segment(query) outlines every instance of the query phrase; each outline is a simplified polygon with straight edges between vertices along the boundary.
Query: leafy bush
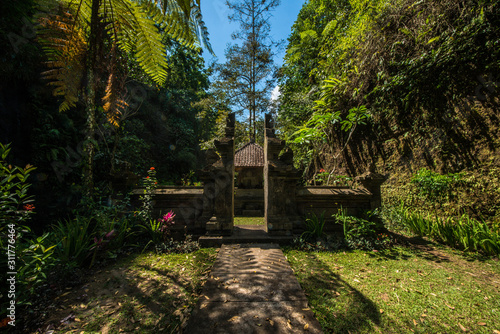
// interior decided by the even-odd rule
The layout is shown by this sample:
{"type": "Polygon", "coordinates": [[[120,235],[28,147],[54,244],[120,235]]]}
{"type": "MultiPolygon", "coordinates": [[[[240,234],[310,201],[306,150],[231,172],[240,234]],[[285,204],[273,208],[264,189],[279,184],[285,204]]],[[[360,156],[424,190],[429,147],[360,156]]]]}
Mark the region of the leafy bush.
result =
{"type": "MultiPolygon", "coordinates": [[[[28,179],[30,174],[35,168],[29,165],[24,168],[10,165],[5,161],[10,151],[9,145],[0,144],[0,250],[3,255],[0,261],[0,278],[2,282],[6,282],[6,273],[17,271],[16,280],[16,301],[17,305],[29,304],[30,295],[46,281],[48,271],[57,262],[53,255],[55,245],[47,245],[48,234],[38,237],[32,237],[30,229],[26,225],[35,208],[32,197],[28,195],[29,184],[28,179]],[[10,260],[13,255],[15,260],[10,260]]],[[[0,293],[2,297],[1,305],[2,309],[6,309],[8,301],[3,298],[7,296],[7,291],[2,289],[0,293]]]]}
{"type": "Polygon", "coordinates": [[[442,175],[424,168],[422,168],[412,177],[411,182],[416,185],[418,190],[420,194],[426,196],[431,199],[436,200],[445,199],[449,199],[454,185],[455,185],[461,181],[462,175],[460,174],[454,174],[442,175]]]}
{"type": "MultiPolygon", "coordinates": [[[[337,214],[333,216],[343,224],[344,237],[347,245],[349,248],[356,249],[370,250],[388,248],[392,243],[391,238],[387,235],[380,232],[380,225],[375,221],[352,216],[346,216],[344,210],[342,210],[337,214]]],[[[370,212],[366,215],[372,220],[376,215],[370,212]]]]}
{"type": "MultiPolygon", "coordinates": [[[[7,163],[6,159],[10,151],[9,145],[4,145],[0,143],[0,233],[4,233],[8,223],[15,223],[18,228],[23,227],[26,231],[26,227],[23,225],[33,213],[34,206],[28,203],[33,202],[33,198],[27,194],[30,185],[27,181],[30,174],[35,168],[29,165],[24,168],[13,166],[7,163]]],[[[1,246],[4,238],[0,239],[1,246]]]]}

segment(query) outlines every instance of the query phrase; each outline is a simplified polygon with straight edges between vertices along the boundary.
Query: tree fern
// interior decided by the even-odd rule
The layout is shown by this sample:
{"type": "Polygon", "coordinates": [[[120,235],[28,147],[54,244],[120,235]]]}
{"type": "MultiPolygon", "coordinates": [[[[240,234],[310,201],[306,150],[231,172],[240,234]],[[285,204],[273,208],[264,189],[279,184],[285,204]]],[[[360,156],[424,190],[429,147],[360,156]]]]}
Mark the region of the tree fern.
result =
{"type": "Polygon", "coordinates": [[[80,99],[84,104],[87,127],[85,145],[84,181],[87,195],[92,191],[94,143],[96,113],[99,96],[103,102],[103,107],[109,122],[117,126],[122,112],[126,105],[119,91],[120,84],[125,79],[119,77],[121,72],[117,70],[116,54],[107,55],[111,45],[116,52],[116,46],[123,52],[134,57],[144,72],[160,85],[165,82],[167,75],[167,61],[165,47],[162,41],[162,31],[185,46],[193,48],[197,46],[197,36],[203,38],[205,44],[209,46],[206,29],[199,13],[200,0],[37,0],[42,11],[40,18],[42,25],[40,39],[48,56],[50,69],[44,73],[46,78],[52,80],[51,85],[56,86],[53,94],[65,96],[59,110],[65,110],[76,105],[80,99]],[[108,78],[103,94],[98,92],[106,78],[108,78]]]}
{"type": "Polygon", "coordinates": [[[63,96],[63,101],[58,110],[65,111],[75,106],[78,101],[78,93],[84,73],[84,60],[86,56],[87,45],[85,37],[82,31],[74,27],[74,17],[61,7],[59,13],[44,17],[40,19],[40,28],[43,32],[41,42],[48,57],[47,66],[50,69],[42,73],[42,77],[50,81],[50,85],[55,86],[53,93],[56,96],[63,96]]]}
{"type": "MultiPolygon", "coordinates": [[[[190,48],[198,47],[201,43],[212,53],[211,47],[208,41],[208,33],[201,16],[199,0],[164,0],[160,1],[146,0],[100,0],[100,17],[110,26],[106,29],[110,39],[119,46],[122,51],[133,54],[143,71],[161,86],[166,81],[168,64],[165,49],[158,27],[164,31],[169,38],[179,41],[183,45],[190,48]]],[[[50,84],[56,86],[53,93],[64,98],[60,108],[61,112],[75,106],[78,99],[78,93],[84,74],[87,42],[90,34],[91,11],[93,0],[38,0],[39,8],[46,13],[40,20],[42,27],[40,38],[49,59],[48,65],[51,69],[43,73],[45,78],[51,80],[50,84]],[[59,12],[63,11],[67,17],[51,14],[58,4],[59,12]]]]}

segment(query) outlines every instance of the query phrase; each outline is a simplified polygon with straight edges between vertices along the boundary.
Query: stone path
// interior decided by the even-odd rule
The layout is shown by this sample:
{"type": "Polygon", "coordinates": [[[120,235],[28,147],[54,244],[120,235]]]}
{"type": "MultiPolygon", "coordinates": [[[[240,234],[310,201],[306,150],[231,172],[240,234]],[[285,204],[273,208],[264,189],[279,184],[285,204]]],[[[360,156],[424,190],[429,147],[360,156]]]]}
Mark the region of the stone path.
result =
{"type": "Polygon", "coordinates": [[[308,306],[307,298],[294,275],[279,246],[274,244],[236,244],[222,246],[204,288],[199,301],[194,310],[184,331],[187,334],[212,333],[235,333],[239,334],[252,333],[322,333],[321,327],[308,306]]]}

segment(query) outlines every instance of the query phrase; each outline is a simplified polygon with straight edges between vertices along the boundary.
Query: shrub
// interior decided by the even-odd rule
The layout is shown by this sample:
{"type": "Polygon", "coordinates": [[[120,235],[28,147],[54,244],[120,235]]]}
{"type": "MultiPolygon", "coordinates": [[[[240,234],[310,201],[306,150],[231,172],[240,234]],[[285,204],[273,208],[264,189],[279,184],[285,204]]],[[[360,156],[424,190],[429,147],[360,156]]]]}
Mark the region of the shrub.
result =
{"type": "Polygon", "coordinates": [[[424,168],[422,168],[412,177],[411,182],[415,184],[420,194],[425,196],[433,200],[438,200],[449,199],[454,185],[460,182],[462,178],[462,174],[454,174],[442,175],[424,168]]]}
{"type": "Polygon", "coordinates": [[[345,215],[344,209],[337,214],[333,216],[342,223],[343,227],[345,241],[348,247],[352,249],[357,249],[370,250],[387,248],[392,244],[392,240],[387,234],[381,233],[381,231],[379,223],[375,221],[377,217],[376,213],[368,212],[367,215],[368,219],[345,215]]]}
{"type": "MultiPolygon", "coordinates": [[[[19,232],[21,230],[27,231],[28,229],[24,224],[28,220],[30,215],[34,213],[34,208],[33,201],[33,197],[28,195],[28,190],[30,186],[28,182],[28,178],[30,174],[35,168],[29,165],[24,168],[10,165],[6,162],[7,157],[10,151],[9,145],[4,145],[0,143],[0,233],[4,233],[8,223],[15,223],[19,232]]],[[[0,241],[0,246],[4,239],[3,237],[0,241]]]]}
{"type": "MultiPolygon", "coordinates": [[[[48,234],[38,237],[33,237],[27,223],[35,208],[32,196],[27,195],[30,186],[28,179],[30,174],[35,168],[29,165],[24,168],[8,164],[6,160],[10,150],[9,145],[0,144],[0,249],[2,256],[0,262],[0,278],[2,282],[6,282],[6,272],[17,272],[16,279],[16,305],[30,304],[29,299],[32,293],[46,281],[48,271],[57,262],[53,255],[55,245],[48,245],[48,234]]],[[[9,300],[2,299],[0,305],[4,311],[9,300]]],[[[2,298],[7,296],[7,291],[1,289],[0,294],[2,298]]]]}

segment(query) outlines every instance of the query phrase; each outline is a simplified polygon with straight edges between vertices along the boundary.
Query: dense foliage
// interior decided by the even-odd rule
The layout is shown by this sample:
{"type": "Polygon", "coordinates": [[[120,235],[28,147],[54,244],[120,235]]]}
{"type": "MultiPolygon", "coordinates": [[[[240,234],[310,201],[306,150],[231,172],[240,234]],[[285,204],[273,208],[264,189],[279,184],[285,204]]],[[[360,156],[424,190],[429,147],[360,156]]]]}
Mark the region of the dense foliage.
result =
{"type": "Polygon", "coordinates": [[[340,171],[349,174],[363,172],[371,160],[386,171],[397,171],[426,166],[448,172],[453,172],[495,159],[491,155],[499,146],[498,96],[500,23],[499,4],[494,1],[420,1],[310,0],[304,5],[292,30],[281,78],[282,103],[279,115],[282,132],[285,138],[293,140],[296,129],[316,118],[331,114],[339,116],[328,127],[328,140],[311,142],[308,146],[297,145],[298,163],[331,170],[340,165],[340,171]],[[355,111],[362,107],[366,109],[367,123],[362,125],[357,121],[355,111]],[[353,133],[342,128],[345,120],[357,125],[353,133]]]}

